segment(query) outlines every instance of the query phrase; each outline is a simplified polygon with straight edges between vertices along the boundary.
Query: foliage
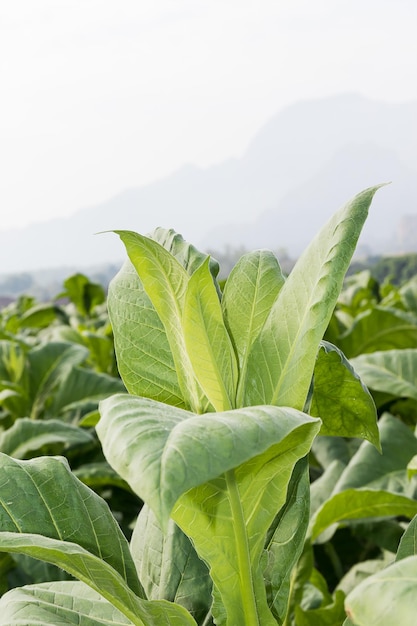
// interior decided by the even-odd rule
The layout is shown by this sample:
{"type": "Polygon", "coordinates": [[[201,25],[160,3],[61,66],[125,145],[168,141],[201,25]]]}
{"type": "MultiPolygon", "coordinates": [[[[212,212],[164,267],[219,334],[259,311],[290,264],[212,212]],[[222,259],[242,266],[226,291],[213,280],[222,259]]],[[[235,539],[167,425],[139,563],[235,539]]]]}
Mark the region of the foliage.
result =
{"type": "Polygon", "coordinates": [[[29,561],[32,580],[15,577],[15,588],[1,598],[0,624],[71,624],[75,614],[79,624],[187,624],[312,626],[326,625],[414,623],[414,596],[417,584],[416,540],[417,514],[417,440],[412,427],[416,424],[417,318],[415,281],[399,287],[378,284],[367,271],[342,282],[375,189],[358,195],[328,222],[286,279],[274,254],[264,250],[244,254],[231,272],[223,290],[217,280],[219,265],[171,231],[158,229],[149,237],[117,230],[130,258],[110,285],[108,303],[121,381],[116,376],[106,350],[97,351],[87,337],[113,340],[98,292],[85,277],[74,276],[64,284],[71,303],[40,307],[33,302],[19,302],[24,311],[4,313],[1,373],[3,432],[0,437],[0,547],[3,552],[0,570],[22,572],[29,561]],[[114,519],[120,516],[114,499],[99,497],[112,487],[139,497],[130,509],[134,534],[122,524],[123,533],[114,519]],[[35,574],[32,557],[61,568],[35,574]],[[86,459],[104,454],[103,463],[85,464],[86,459]],[[69,462],[46,454],[66,454],[69,462]],[[95,433],[97,401],[101,407],[95,433]]]}

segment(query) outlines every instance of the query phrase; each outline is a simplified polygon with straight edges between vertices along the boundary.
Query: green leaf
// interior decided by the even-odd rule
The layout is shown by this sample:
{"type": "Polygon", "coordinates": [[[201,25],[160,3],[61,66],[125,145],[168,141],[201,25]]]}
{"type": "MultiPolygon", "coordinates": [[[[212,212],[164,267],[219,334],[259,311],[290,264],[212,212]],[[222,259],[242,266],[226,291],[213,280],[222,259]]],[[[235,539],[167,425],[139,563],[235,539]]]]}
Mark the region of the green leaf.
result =
{"type": "Polygon", "coordinates": [[[311,506],[310,505],[311,514],[314,514],[331,496],[339,479],[345,468],[345,464],[337,459],[334,459],[325,469],[322,475],[312,483],[310,488],[311,506]]]}
{"type": "Polygon", "coordinates": [[[396,561],[401,560],[409,556],[417,555],[417,514],[409,524],[400,541],[396,557],[396,561]]]}
{"type": "Polygon", "coordinates": [[[200,557],[209,564],[212,578],[220,592],[227,611],[227,624],[244,623],[243,619],[252,600],[240,575],[252,577],[262,623],[266,625],[274,623],[266,602],[263,574],[260,562],[267,531],[285,501],[287,487],[296,461],[307,453],[321,422],[292,409],[271,406],[255,407],[200,416],[142,398],[116,395],[100,404],[102,418],[96,427],[104,453],[110,463],[153,510],[166,530],[171,511],[174,520],[192,540],[200,557]],[[246,543],[251,563],[246,562],[242,550],[246,543]]]}
{"type": "Polygon", "coordinates": [[[4,432],[0,433],[0,451],[16,458],[23,459],[30,457],[45,446],[53,446],[54,452],[56,454],[73,447],[90,445],[94,443],[94,439],[90,433],[76,426],[71,425],[58,420],[50,420],[34,421],[27,418],[19,418],[11,428],[4,432]]]}
{"type": "Polygon", "coordinates": [[[182,394],[190,408],[198,412],[203,410],[201,394],[186,350],[183,332],[182,321],[184,302],[189,276],[177,259],[158,243],[149,238],[130,231],[114,231],[121,239],[125,245],[129,257],[158,316],[164,327],[174,362],[179,384],[182,394]]]}
{"type": "Polygon", "coordinates": [[[93,490],[97,490],[103,487],[114,486],[131,492],[130,488],[127,484],[111,467],[106,461],[103,462],[87,463],[73,470],[73,474],[82,482],[93,490]]]}
{"type": "Polygon", "coordinates": [[[370,576],[384,569],[393,563],[393,554],[387,551],[382,554],[383,555],[376,559],[371,559],[364,561],[360,561],[354,564],[343,578],[339,582],[337,587],[343,591],[347,595],[353,590],[364,580],[370,576]]]}
{"type": "Polygon", "coordinates": [[[84,316],[89,315],[95,307],[105,301],[105,295],[103,287],[100,284],[92,283],[84,274],[76,273],[65,280],[64,283],[65,291],[57,297],[68,297],[74,304],[79,313],[84,316]]]}
{"type": "Polygon", "coordinates": [[[417,400],[417,349],[408,348],[410,349],[393,350],[389,350],[360,355],[351,361],[353,366],[367,386],[372,389],[400,397],[412,398],[417,400]]]}
{"type": "Polygon", "coordinates": [[[296,463],[288,488],[286,501],[269,529],[266,546],[268,561],[264,573],[268,604],[279,623],[283,622],[287,613],[290,593],[291,576],[294,568],[300,558],[303,548],[309,520],[309,492],[310,488],[307,456],[296,463]]]}
{"type": "Polygon", "coordinates": [[[158,521],[150,508],[145,504],[141,510],[134,528],[130,545],[131,552],[142,584],[148,599],[163,599],[178,603],[186,608],[198,623],[202,623],[204,619],[209,612],[212,600],[211,592],[212,586],[207,567],[198,557],[189,539],[171,519],[168,525],[168,532],[164,534],[158,521]]]}
{"type": "Polygon", "coordinates": [[[330,436],[319,436],[313,443],[312,451],[319,464],[325,469],[335,461],[339,461],[345,465],[349,463],[351,456],[351,452],[349,444],[353,441],[348,442],[345,438],[330,436]]]}
{"type": "Polygon", "coordinates": [[[0,599],[0,626],[61,626],[78,624],[80,626],[131,626],[132,622],[99,594],[83,583],[77,582],[56,582],[28,586],[11,590],[0,599]]]}
{"type": "Polygon", "coordinates": [[[267,250],[260,250],[243,255],[232,270],[226,282],[222,302],[225,322],[233,342],[239,362],[240,379],[237,395],[237,406],[242,406],[246,377],[246,373],[249,351],[263,326],[271,308],[285,280],[278,262],[274,254],[267,250]]]}
{"type": "Polygon", "coordinates": [[[37,534],[3,532],[0,536],[0,550],[21,553],[44,560],[60,567],[96,591],[126,616],[137,626],[195,626],[195,622],[182,607],[162,601],[158,602],[152,602],[144,600],[134,593],[120,574],[104,560],[94,555],[77,544],[67,541],[60,541],[37,534]]]}
{"type": "Polygon", "coordinates": [[[173,358],[165,330],[132,264],[128,260],[109,285],[108,302],[109,314],[113,328],[115,347],[119,371],[127,390],[132,394],[152,398],[171,405],[185,407],[185,401],[180,388],[173,358]]]}
{"type": "Polygon", "coordinates": [[[138,593],[140,588],[128,545],[106,503],[72,474],[65,458],[41,457],[26,461],[17,460],[0,453],[0,478],[1,482],[0,501],[0,545],[4,547],[4,532],[31,534],[36,533],[55,540],[70,541],[111,565],[127,582],[138,593]]]}
{"type": "Polygon", "coordinates": [[[396,309],[390,309],[376,306],[357,317],[349,330],[338,339],[338,346],[349,359],[363,354],[389,350],[414,348],[417,343],[417,317],[396,309]]]}
{"type": "Polygon", "coordinates": [[[109,375],[78,367],[74,367],[66,378],[65,385],[61,386],[54,392],[50,409],[51,413],[58,414],[79,403],[87,401],[97,403],[111,394],[126,391],[122,381],[109,375]]]}
{"type": "Polygon", "coordinates": [[[209,266],[213,279],[216,279],[219,272],[219,265],[217,261],[206,254],[201,252],[194,246],[188,242],[178,233],[171,229],[165,229],[158,226],[148,237],[157,242],[172,254],[184,268],[190,276],[191,276],[198,267],[209,258],[209,266]]]}
{"type": "Polygon", "coordinates": [[[349,521],[367,518],[375,518],[391,516],[403,516],[411,518],[417,513],[417,501],[404,496],[381,490],[361,489],[347,489],[339,493],[335,494],[318,509],[310,521],[309,534],[312,540],[317,540],[324,531],[332,526],[344,521],[349,521]]]}
{"type": "Polygon", "coordinates": [[[236,361],[231,341],[223,321],[223,317],[220,303],[209,268],[208,258],[194,273],[189,280],[186,293],[183,311],[183,324],[185,343],[190,360],[198,381],[216,411],[223,411],[235,408],[235,399],[238,373],[236,361]]]}
{"type": "Polygon", "coordinates": [[[407,466],[407,474],[409,479],[417,473],[417,455],[415,455],[409,462],[407,466]]]}
{"type": "Polygon", "coordinates": [[[63,323],[68,323],[68,316],[63,308],[57,305],[46,303],[48,304],[43,303],[35,306],[26,311],[22,316],[20,320],[20,327],[25,328],[45,328],[54,322],[59,321],[63,323]]]}
{"type": "Polygon", "coordinates": [[[347,596],[345,606],[349,617],[356,626],[392,626],[392,624],[401,624],[401,626],[415,626],[416,618],[417,570],[417,556],[411,556],[393,564],[382,571],[366,579],[347,596]]]}
{"type": "Polygon", "coordinates": [[[281,290],[259,335],[252,347],[248,363],[247,381],[244,405],[268,404],[292,406],[302,410],[306,400],[312,377],[319,345],[329,322],[343,283],[343,278],[348,267],[372,199],[378,187],[374,187],[361,193],[331,218],[298,260],[281,290]]]}
{"type": "Polygon", "coordinates": [[[380,451],[379,436],[376,409],[372,397],[357,375],[347,359],[339,349],[323,340],[317,356],[317,360],[314,371],[314,383],[313,394],[309,413],[322,419],[323,424],[320,434],[346,437],[360,437],[368,440],[380,451]]]}
{"type": "Polygon", "coordinates": [[[78,365],[88,357],[88,350],[80,345],[56,342],[51,342],[35,348],[28,353],[28,358],[30,373],[29,377],[30,395],[32,402],[30,417],[33,419],[37,419],[45,408],[45,402],[56,387],[63,382],[73,367],[78,365]]]}
{"type": "Polygon", "coordinates": [[[413,497],[413,486],[410,482],[407,475],[407,464],[417,452],[417,439],[409,428],[399,420],[388,414],[384,414],[379,420],[382,454],[378,453],[376,449],[367,442],[363,442],[358,450],[352,458],[335,486],[335,493],[346,489],[361,488],[384,490],[413,497]]]}
{"type": "Polygon", "coordinates": [[[336,590],[334,600],[332,603],[316,609],[304,610],[300,606],[296,606],[295,613],[296,622],[297,626],[342,626],[346,615],[344,608],[344,602],[345,596],[343,592],[339,590],[336,590]]]}
{"type": "Polygon", "coordinates": [[[134,491],[151,507],[164,528],[179,497],[190,489],[211,480],[266,451],[275,441],[279,441],[297,427],[316,433],[321,422],[293,409],[267,406],[251,407],[207,415],[199,415],[145,398],[133,397],[126,394],[117,394],[101,402],[99,407],[101,418],[96,428],[105,456],[110,464],[131,486],[134,491]]]}

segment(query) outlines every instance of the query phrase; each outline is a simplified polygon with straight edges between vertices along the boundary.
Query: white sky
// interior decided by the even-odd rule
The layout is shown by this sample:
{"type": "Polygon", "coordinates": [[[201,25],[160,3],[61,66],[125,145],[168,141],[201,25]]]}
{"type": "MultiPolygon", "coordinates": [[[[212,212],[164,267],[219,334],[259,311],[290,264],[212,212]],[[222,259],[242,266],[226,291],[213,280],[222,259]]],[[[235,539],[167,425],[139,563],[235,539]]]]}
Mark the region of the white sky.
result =
{"type": "Polygon", "coordinates": [[[166,175],[187,162],[203,166],[242,154],[256,131],[279,110],[297,100],[353,92],[384,101],[407,101],[417,98],[417,0],[9,0],[0,0],[0,230],[66,214],[106,199],[128,187],[141,185],[166,175]]]}

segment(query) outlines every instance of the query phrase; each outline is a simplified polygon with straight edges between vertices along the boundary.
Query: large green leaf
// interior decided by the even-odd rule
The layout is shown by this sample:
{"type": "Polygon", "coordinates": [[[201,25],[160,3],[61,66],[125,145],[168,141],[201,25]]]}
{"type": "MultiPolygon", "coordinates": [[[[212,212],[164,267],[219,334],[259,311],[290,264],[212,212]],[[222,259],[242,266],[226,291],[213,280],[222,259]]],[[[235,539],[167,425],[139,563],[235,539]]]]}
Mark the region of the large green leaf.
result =
{"type": "Polygon", "coordinates": [[[401,539],[398,549],[396,557],[397,561],[405,558],[409,556],[417,555],[417,514],[411,521],[408,526],[401,539]]]}
{"type": "Polygon", "coordinates": [[[212,599],[211,593],[212,585],[207,566],[199,559],[191,542],[187,537],[171,519],[168,525],[168,531],[164,534],[158,521],[151,509],[145,504],[141,510],[134,528],[130,544],[131,552],[142,584],[148,599],[163,599],[178,603],[185,607],[199,624],[203,622],[210,610],[212,599]]]}
{"type": "Polygon", "coordinates": [[[258,337],[254,343],[249,357],[245,391],[244,405],[270,404],[291,406],[303,410],[312,377],[318,348],[330,319],[342,286],[344,276],[348,267],[371,202],[378,186],[361,193],[334,215],[315,238],[299,259],[282,288],[258,337]]]}
{"type": "Polygon", "coordinates": [[[367,353],[389,350],[414,348],[417,343],[417,316],[397,310],[376,306],[363,313],[356,318],[351,328],[338,339],[338,345],[349,359],[367,353]]]}
{"type": "MultiPolygon", "coordinates": [[[[208,255],[200,251],[194,246],[188,242],[178,233],[172,229],[166,229],[158,227],[148,236],[160,244],[174,256],[187,272],[191,276],[194,272],[208,257],[208,255]]],[[[215,280],[219,272],[219,263],[210,256],[209,261],[210,271],[214,280],[215,280]]]]}
{"type": "MultiPolygon", "coordinates": [[[[52,457],[41,457],[26,461],[17,460],[0,453],[0,474],[1,480],[0,503],[0,532],[19,533],[36,533],[55,540],[70,541],[77,544],[108,563],[122,576],[137,593],[140,589],[135,568],[130,554],[128,545],[106,503],[72,474],[65,459],[52,457]]],[[[0,544],[4,535],[0,534],[0,544]]]]}
{"type": "Polygon", "coordinates": [[[42,457],[28,461],[17,461],[1,453],[0,459],[1,494],[0,499],[0,550],[11,553],[16,552],[40,559],[58,566],[90,586],[108,600],[138,626],[150,626],[195,624],[194,620],[180,607],[166,603],[152,603],[139,599],[144,596],[127,543],[105,501],[74,477],[64,459],[51,457],[42,457]],[[32,505],[28,511],[28,501],[32,505]]]}
{"type": "Polygon", "coordinates": [[[305,456],[295,466],[288,488],[286,501],[269,529],[265,547],[267,551],[268,562],[263,574],[264,576],[267,594],[268,603],[279,624],[283,622],[287,613],[290,598],[291,576],[304,547],[304,541],[308,526],[310,509],[308,460],[305,456]]]}
{"type": "MultiPolygon", "coordinates": [[[[391,516],[404,516],[410,518],[417,514],[417,501],[404,496],[381,490],[363,489],[347,489],[334,495],[321,506],[311,518],[309,532],[311,539],[320,541],[320,535],[332,526],[334,531],[338,523],[368,518],[377,518],[391,516]]],[[[328,533],[325,538],[328,539],[328,533]]]]}
{"type": "Polygon", "coordinates": [[[4,453],[19,459],[24,459],[33,456],[45,446],[53,446],[54,454],[60,453],[73,447],[80,446],[87,446],[94,443],[94,438],[89,432],[71,424],[67,424],[59,420],[49,420],[35,421],[28,418],[19,418],[10,429],[0,433],[0,451],[4,453]]]}
{"type": "Polygon", "coordinates": [[[63,382],[73,367],[78,365],[88,357],[88,350],[81,345],[58,342],[50,342],[33,349],[28,353],[29,373],[29,382],[31,405],[30,417],[34,419],[40,416],[45,407],[45,402],[55,388],[63,382]]]}
{"type": "Polygon", "coordinates": [[[317,608],[304,610],[301,606],[295,606],[295,612],[296,622],[297,626],[342,626],[346,615],[344,608],[344,593],[340,590],[336,590],[334,600],[333,602],[317,608]]]}
{"type": "Polygon", "coordinates": [[[277,260],[274,254],[267,250],[260,250],[243,255],[232,270],[227,280],[222,300],[225,323],[232,339],[238,359],[240,375],[236,406],[242,406],[248,356],[252,345],[257,337],[284,282],[284,278],[277,260]]]}
{"type": "Polygon", "coordinates": [[[378,573],[367,578],[348,595],[345,602],[345,608],[352,622],[357,626],[392,626],[392,624],[401,624],[401,626],[415,626],[416,622],[417,567],[417,556],[410,556],[395,563],[378,573]]]}
{"type": "Polygon", "coordinates": [[[170,513],[174,520],[192,540],[200,557],[209,564],[212,579],[222,595],[221,602],[227,608],[227,625],[241,623],[253,609],[253,597],[257,601],[260,618],[265,625],[275,623],[267,606],[262,568],[260,562],[267,531],[285,501],[287,488],[296,461],[307,453],[321,422],[293,409],[269,406],[253,407],[201,416],[146,399],[117,395],[100,404],[102,417],[96,428],[108,461],[129,483],[139,496],[149,504],[166,530],[170,513]],[[247,578],[252,581],[247,588],[247,578]]]}
{"type": "Polygon", "coordinates": [[[382,454],[367,442],[363,442],[348,464],[334,488],[334,493],[340,492],[346,489],[362,488],[384,490],[413,497],[416,488],[409,480],[407,474],[407,464],[417,452],[417,439],[411,430],[399,420],[388,414],[384,414],[379,420],[382,454]]]}
{"type": "Polygon", "coordinates": [[[408,349],[380,351],[369,354],[363,354],[351,360],[353,366],[367,386],[372,389],[378,391],[391,394],[395,396],[411,398],[417,400],[417,349],[410,348],[408,349]]]}
{"type": "Polygon", "coordinates": [[[156,241],[131,231],[114,231],[119,235],[125,246],[129,257],[157,314],[165,329],[174,362],[179,384],[182,394],[190,408],[198,412],[203,410],[201,394],[186,350],[182,324],[184,303],[189,277],[186,270],[174,256],[156,241]]]}
{"type": "Polygon", "coordinates": [[[93,283],[84,275],[80,273],[77,273],[67,278],[64,282],[64,291],[57,297],[64,297],[69,298],[81,315],[85,316],[90,315],[94,308],[105,301],[105,293],[103,287],[99,284],[93,283]]]}
{"type": "Polygon", "coordinates": [[[65,380],[65,385],[60,386],[53,395],[50,412],[52,413],[59,414],[75,404],[87,401],[96,403],[100,400],[112,394],[125,391],[125,388],[121,380],[112,376],[87,369],[78,367],[74,367],[65,380]]]}
{"type": "Polygon", "coordinates": [[[176,406],[185,406],[185,401],[180,388],[172,354],[164,328],[132,264],[128,260],[109,285],[108,300],[109,315],[113,326],[115,347],[119,371],[127,390],[132,394],[148,397],[176,406]]]}
{"type": "Polygon", "coordinates": [[[223,320],[222,309],[209,267],[209,258],[189,278],[183,309],[183,328],[186,348],[197,379],[207,397],[217,412],[235,408],[235,401],[238,373],[236,360],[232,344],[223,320]]]}
{"type": "Polygon", "coordinates": [[[16,552],[25,554],[35,558],[41,559],[60,567],[89,586],[101,595],[126,616],[137,626],[196,626],[195,620],[181,607],[164,601],[150,601],[144,600],[133,592],[122,575],[101,558],[94,555],[77,544],[67,541],[60,541],[38,534],[3,532],[0,536],[0,550],[6,551],[10,553],[16,552]]]}
{"type": "Polygon", "coordinates": [[[0,599],[0,626],[23,626],[24,624],[32,626],[74,626],[74,624],[81,626],[131,626],[132,622],[99,594],[83,583],[70,581],[47,583],[27,586],[11,590],[0,599]]]}
{"type": "Polygon", "coordinates": [[[314,370],[314,386],[311,404],[309,413],[314,416],[319,416],[323,422],[321,434],[345,437],[358,437],[367,439],[379,449],[379,436],[376,410],[372,397],[340,350],[328,342],[323,341],[317,356],[317,360],[314,370]]]}
{"type": "Polygon", "coordinates": [[[35,306],[26,311],[22,316],[20,320],[20,327],[25,328],[45,328],[58,320],[63,323],[68,323],[68,316],[63,308],[55,304],[47,303],[43,303],[35,306]]]}
{"type": "Polygon", "coordinates": [[[345,464],[337,459],[334,459],[325,469],[322,475],[311,484],[310,490],[311,506],[310,505],[311,514],[314,514],[331,496],[337,483],[345,468],[345,464]]]}

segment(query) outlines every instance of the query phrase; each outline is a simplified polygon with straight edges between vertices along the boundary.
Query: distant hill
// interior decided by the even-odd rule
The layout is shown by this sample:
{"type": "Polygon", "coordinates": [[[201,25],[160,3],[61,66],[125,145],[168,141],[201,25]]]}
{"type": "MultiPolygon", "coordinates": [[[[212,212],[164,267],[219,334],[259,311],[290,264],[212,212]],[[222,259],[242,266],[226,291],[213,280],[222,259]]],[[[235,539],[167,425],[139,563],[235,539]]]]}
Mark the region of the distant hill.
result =
{"type": "Polygon", "coordinates": [[[242,158],[229,160],[206,169],[187,165],[170,176],[151,184],[126,190],[102,204],[80,210],[70,217],[34,224],[26,228],[0,232],[0,274],[65,265],[77,268],[120,261],[125,255],[117,237],[111,234],[93,235],[98,231],[127,228],[145,233],[157,226],[172,227],[201,248],[219,250],[226,246],[265,247],[287,250],[290,255],[297,255],[331,213],[364,188],[383,182],[392,181],[391,185],[379,191],[374,201],[368,223],[361,239],[361,245],[374,253],[417,252],[417,240],[404,234],[403,217],[417,215],[417,103],[391,104],[369,100],[358,95],[343,95],[330,98],[300,102],[281,111],[258,132],[242,158]]]}

